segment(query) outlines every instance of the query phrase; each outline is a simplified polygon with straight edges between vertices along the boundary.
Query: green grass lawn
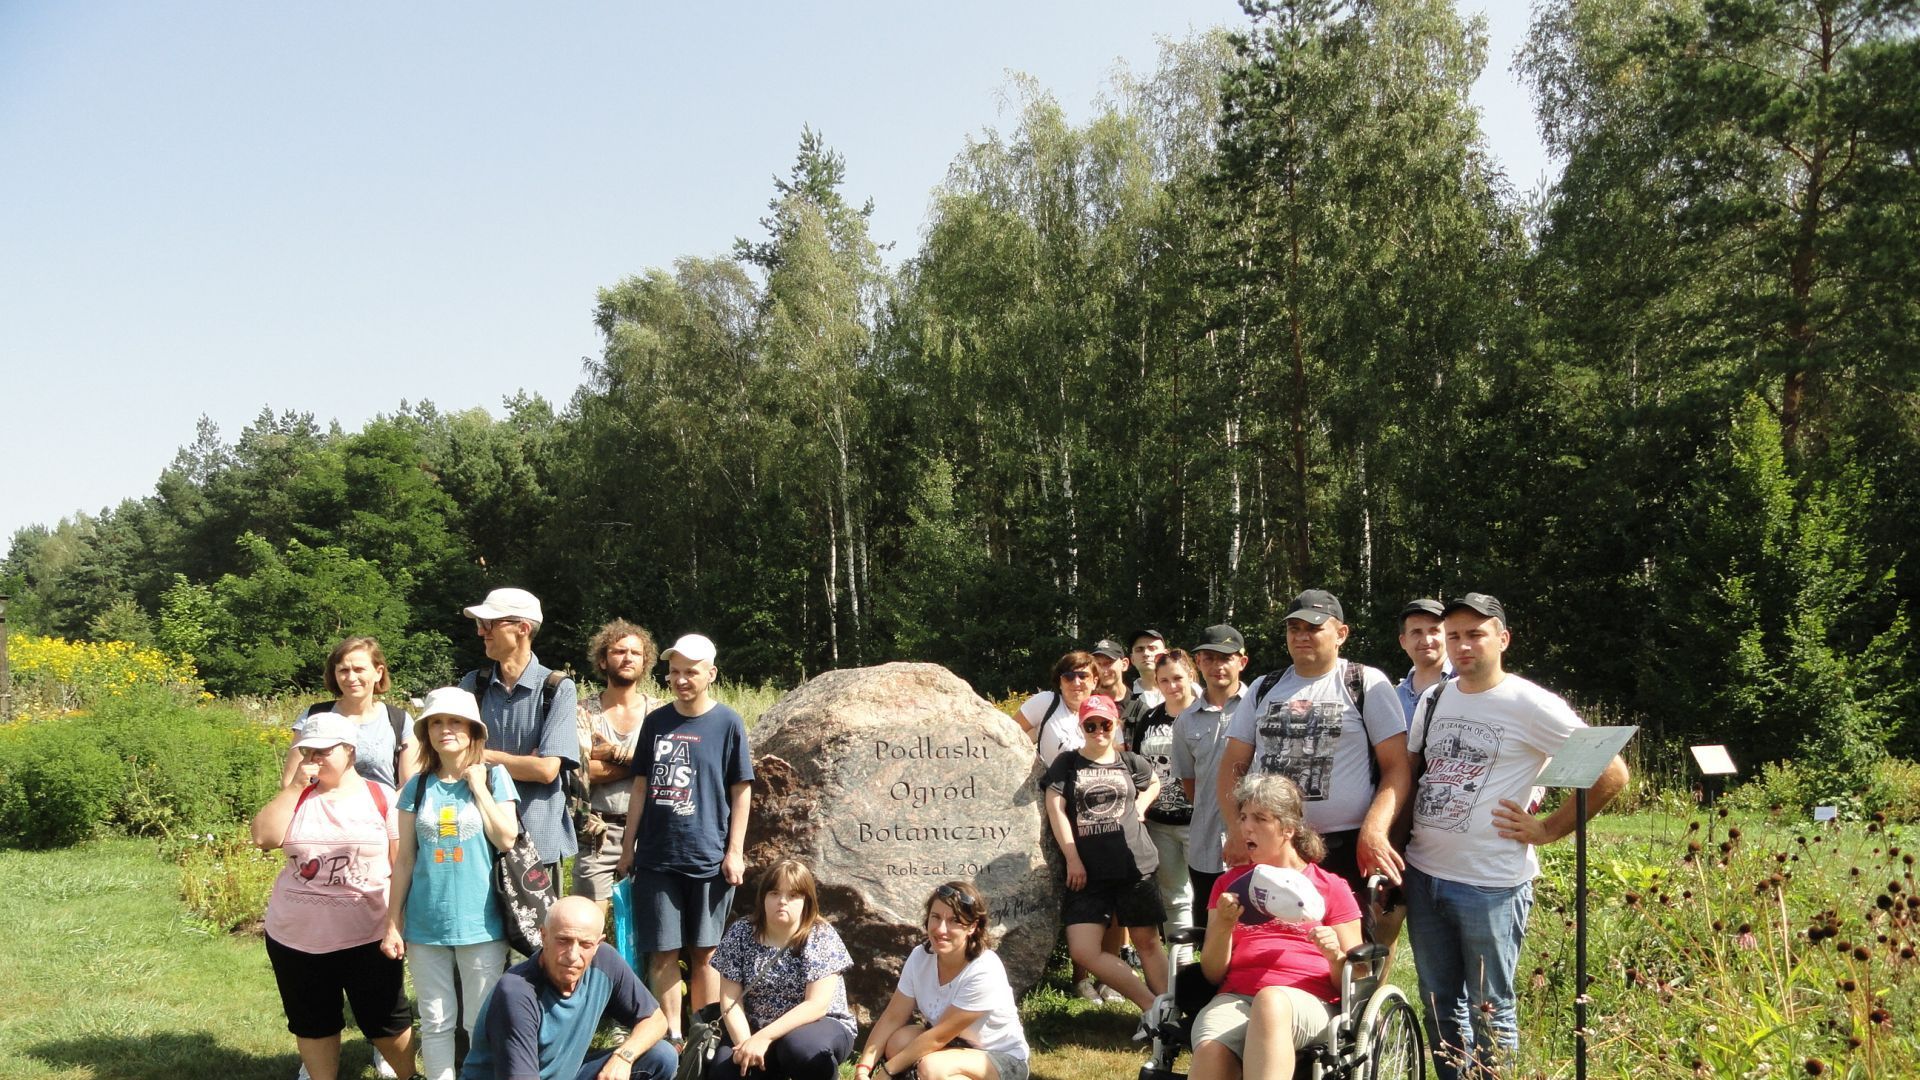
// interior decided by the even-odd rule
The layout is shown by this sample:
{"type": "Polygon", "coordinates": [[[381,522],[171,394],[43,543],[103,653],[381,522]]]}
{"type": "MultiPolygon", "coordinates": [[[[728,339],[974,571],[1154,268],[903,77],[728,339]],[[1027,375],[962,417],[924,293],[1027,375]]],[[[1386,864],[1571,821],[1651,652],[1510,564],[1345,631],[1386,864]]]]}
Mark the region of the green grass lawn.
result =
{"type": "MultiPolygon", "coordinates": [[[[9,954],[0,967],[0,1077],[10,1080],[169,1080],[214,1076],[223,1080],[290,1080],[299,1065],[260,938],[211,934],[190,922],[178,899],[178,870],[157,857],[151,841],[109,840],[51,852],[0,851],[0,879],[16,883],[8,908],[9,954]]],[[[370,1047],[360,1039],[348,1040],[345,1075],[354,1077],[370,1065],[370,1047]]]]}
{"type": "MultiPolygon", "coordinates": [[[[1679,1077],[1810,1075],[1866,1077],[1920,1077],[1920,959],[1913,859],[1920,829],[1851,824],[1829,829],[1777,820],[1647,813],[1599,818],[1592,831],[1590,871],[1591,1076],[1679,1077]]],[[[53,852],[0,851],[0,880],[14,881],[11,951],[0,967],[0,1080],[171,1080],[194,1077],[289,1080],[298,1064],[259,937],[210,933],[186,915],[179,899],[179,871],[147,841],[111,840],[53,852]]],[[[1572,1076],[1572,841],[1546,848],[1521,973],[1522,1056],[1515,1076],[1553,1079],[1572,1076]]],[[[1068,994],[1065,958],[1022,1005],[1038,1080],[1132,1080],[1145,1054],[1130,1038],[1138,1016],[1129,1005],[1091,1006],[1068,994]]],[[[348,1037],[343,1076],[371,1076],[368,1044],[348,1037]]],[[[1409,988],[1416,977],[1403,939],[1393,978],[1409,988]]]]}

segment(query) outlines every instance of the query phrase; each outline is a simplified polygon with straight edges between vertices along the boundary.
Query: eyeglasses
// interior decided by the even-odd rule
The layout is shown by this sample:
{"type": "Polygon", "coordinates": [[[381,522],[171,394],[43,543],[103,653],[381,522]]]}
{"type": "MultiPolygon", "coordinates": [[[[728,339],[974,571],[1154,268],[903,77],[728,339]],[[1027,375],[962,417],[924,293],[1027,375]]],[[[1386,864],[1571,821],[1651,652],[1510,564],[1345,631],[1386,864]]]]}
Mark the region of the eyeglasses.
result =
{"type": "Polygon", "coordinates": [[[496,619],[479,619],[475,620],[481,633],[489,633],[497,626],[504,624],[513,624],[523,622],[519,619],[503,617],[496,619]]]}
{"type": "Polygon", "coordinates": [[[1060,678],[1076,682],[1086,681],[1094,678],[1093,673],[1083,670],[1074,670],[1063,673],[1060,678]]]}
{"type": "Polygon", "coordinates": [[[979,917],[974,905],[973,898],[952,885],[943,884],[934,889],[933,898],[947,903],[962,920],[969,924],[977,922],[979,917]]]}
{"type": "Polygon", "coordinates": [[[1114,724],[1110,721],[1089,721],[1083,722],[1082,728],[1085,733],[1109,732],[1113,730],[1114,724]]]}

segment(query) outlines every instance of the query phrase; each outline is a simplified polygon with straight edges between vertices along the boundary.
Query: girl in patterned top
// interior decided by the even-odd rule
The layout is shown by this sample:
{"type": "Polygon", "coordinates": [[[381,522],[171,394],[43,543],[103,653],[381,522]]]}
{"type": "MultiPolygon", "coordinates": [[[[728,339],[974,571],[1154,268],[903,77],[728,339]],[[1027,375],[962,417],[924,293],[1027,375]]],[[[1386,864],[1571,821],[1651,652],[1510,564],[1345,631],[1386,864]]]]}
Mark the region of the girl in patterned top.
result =
{"type": "Polygon", "coordinates": [[[831,1080],[851,1053],[856,1031],[840,973],[853,963],[836,930],[819,917],[816,881],[806,865],[790,859],[775,863],[759,877],[751,915],[728,926],[710,962],[721,978],[722,1021],[727,1041],[714,1060],[707,1080],[737,1080],[748,1071],[762,1073],[770,1080],[831,1080]]]}

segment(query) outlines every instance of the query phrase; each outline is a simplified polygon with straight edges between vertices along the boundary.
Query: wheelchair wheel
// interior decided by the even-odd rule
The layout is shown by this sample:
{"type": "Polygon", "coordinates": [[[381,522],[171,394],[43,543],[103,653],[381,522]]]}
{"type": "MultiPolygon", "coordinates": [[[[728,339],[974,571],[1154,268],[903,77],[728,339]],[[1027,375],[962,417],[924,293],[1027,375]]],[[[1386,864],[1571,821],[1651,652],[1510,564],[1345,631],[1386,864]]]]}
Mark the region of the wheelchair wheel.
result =
{"type": "Polygon", "coordinates": [[[1366,1027],[1363,1076],[1368,1080],[1424,1080],[1425,1064],[1424,1039],[1419,1019],[1409,1001],[1399,991],[1390,991],[1377,997],[1366,1027]]]}

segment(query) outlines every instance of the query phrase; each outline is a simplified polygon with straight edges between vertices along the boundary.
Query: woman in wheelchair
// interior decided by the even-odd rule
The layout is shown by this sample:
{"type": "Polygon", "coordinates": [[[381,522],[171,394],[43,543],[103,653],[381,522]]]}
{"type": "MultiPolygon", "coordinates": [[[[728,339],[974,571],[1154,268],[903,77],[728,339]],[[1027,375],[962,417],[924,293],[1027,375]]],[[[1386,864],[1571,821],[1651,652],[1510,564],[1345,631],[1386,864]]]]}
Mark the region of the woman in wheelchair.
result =
{"type": "Polygon", "coordinates": [[[1320,1038],[1339,1006],[1338,976],[1347,953],[1362,942],[1360,911],[1352,890],[1342,879],[1316,866],[1326,852],[1320,837],[1304,822],[1301,793],[1291,780],[1278,774],[1248,775],[1236,789],[1239,818],[1251,863],[1221,876],[1213,891],[1200,963],[1203,973],[1220,991],[1193,1021],[1191,1080],[1283,1080],[1292,1075],[1296,1049],[1320,1038]],[[1249,896],[1253,872],[1261,866],[1291,869],[1303,875],[1319,897],[1294,897],[1297,909],[1264,911],[1249,896]],[[1319,905],[1323,917],[1306,918],[1319,905]]]}
{"type": "Polygon", "coordinates": [[[919,1080],[1028,1080],[1029,1051],[1005,969],[996,954],[987,948],[988,911],[986,898],[969,882],[951,881],[936,887],[926,904],[925,943],[912,949],[903,965],[896,992],[874,1024],[854,1071],[856,1080],[884,1080],[917,1072],[919,1080]],[[912,1022],[917,1010],[924,1023],[912,1022]]]}

